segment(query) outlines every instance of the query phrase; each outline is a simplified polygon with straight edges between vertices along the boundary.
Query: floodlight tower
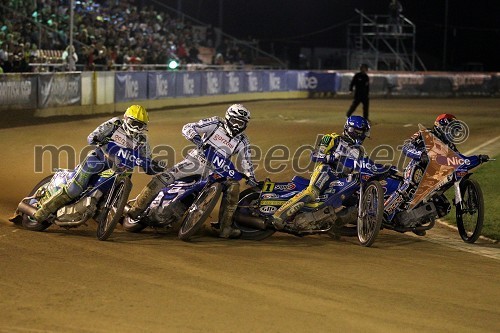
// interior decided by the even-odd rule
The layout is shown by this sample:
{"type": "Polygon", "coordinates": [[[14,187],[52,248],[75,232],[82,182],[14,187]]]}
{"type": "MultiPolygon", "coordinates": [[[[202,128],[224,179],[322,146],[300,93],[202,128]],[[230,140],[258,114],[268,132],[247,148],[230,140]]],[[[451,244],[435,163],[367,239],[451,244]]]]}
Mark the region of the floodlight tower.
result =
{"type": "Polygon", "coordinates": [[[396,20],[388,15],[374,15],[368,16],[361,11],[356,9],[359,19],[358,23],[349,24],[348,29],[347,43],[348,47],[347,58],[348,69],[355,69],[362,63],[368,64],[372,69],[384,70],[417,71],[417,61],[420,70],[426,70],[426,67],[416,53],[415,49],[416,39],[416,25],[407,18],[400,14],[396,20]]]}

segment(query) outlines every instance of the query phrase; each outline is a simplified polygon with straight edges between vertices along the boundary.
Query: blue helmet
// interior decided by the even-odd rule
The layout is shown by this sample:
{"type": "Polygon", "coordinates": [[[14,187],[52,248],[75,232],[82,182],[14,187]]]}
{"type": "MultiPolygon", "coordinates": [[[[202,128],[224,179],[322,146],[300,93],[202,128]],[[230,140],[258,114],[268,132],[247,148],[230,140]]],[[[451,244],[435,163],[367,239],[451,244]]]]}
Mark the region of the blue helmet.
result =
{"type": "Polygon", "coordinates": [[[347,120],[344,127],[344,136],[348,139],[354,143],[358,144],[362,144],[365,138],[370,136],[370,126],[367,120],[360,116],[350,116],[347,120]]]}

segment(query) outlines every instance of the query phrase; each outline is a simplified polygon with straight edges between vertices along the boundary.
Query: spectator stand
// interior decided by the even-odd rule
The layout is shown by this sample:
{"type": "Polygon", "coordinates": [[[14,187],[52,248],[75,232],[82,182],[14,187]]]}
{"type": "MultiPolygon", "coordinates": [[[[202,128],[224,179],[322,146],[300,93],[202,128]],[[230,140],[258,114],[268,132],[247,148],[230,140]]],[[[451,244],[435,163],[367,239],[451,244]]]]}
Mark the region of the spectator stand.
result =
{"type": "MultiPolygon", "coordinates": [[[[153,65],[157,68],[169,63],[172,59],[178,62],[180,69],[193,68],[203,68],[210,66],[242,67],[251,65],[258,57],[270,59],[274,57],[259,51],[257,41],[246,42],[237,40],[204,23],[198,21],[163,4],[156,2],[157,7],[168,9],[161,11],[151,6],[140,6],[136,0],[122,0],[118,2],[94,1],[78,1],[74,10],[74,38],[68,37],[69,23],[67,0],[48,0],[35,2],[28,0],[12,0],[16,5],[7,7],[0,4],[0,14],[6,24],[0,26],[0,44],[3,44],[0,54],[4,59],[6,72],[25,71],[55,71],[68,70],[62,58],[62,52],[68,45],[69,40],[73,40],[78,60],[76,64],[77,70],[141,70],[146,65],[153,65]],[[21,58],[22,54],[27,54],[24,66],[14,66],[14,58],[21,58]],[[222,38],[228,42],[224,52],[217,57],[222,38]],[[23,45],[24,49],[17,51],[15,44],[23,45]]],[[[286,68],[285,64],[275,57],[272,64],[266,63],[267,67],[286,68]]]]}

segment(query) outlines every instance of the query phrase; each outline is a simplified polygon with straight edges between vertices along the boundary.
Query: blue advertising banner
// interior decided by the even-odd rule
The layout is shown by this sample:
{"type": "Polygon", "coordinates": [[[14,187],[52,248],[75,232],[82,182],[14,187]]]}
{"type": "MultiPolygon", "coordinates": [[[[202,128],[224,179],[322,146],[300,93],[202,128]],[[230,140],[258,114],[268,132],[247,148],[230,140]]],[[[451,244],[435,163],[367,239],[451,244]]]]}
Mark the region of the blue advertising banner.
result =
{"type": "Polygon", "coordinates": [[[81,77],[80,73],[59,73],[55,74],[49,73],[44,73],[39,75],[38,80],[38,84],[39,88],[38,93],[38,107],[42,108],[73,105],[77,105],[81,104],[81,77]]]}
{"type": "Polygon", "coordinates": [[[263,91],[269,92],[278,91],[287,91],[287,78],[286,71],[262,71],[262,81],[263,91]]]}
{"type": "Polygon", "coordinates": [[[245,78],[243,88],[243,92],[247,92],[251,93],[256,92],[263,92],[262,73],[261,71],[251,71],[245,73],[245,78]]]}
{"type": "Polygon", "coordinates": [[[148,98],[148,72],[117,72],[115,75],[115,102],[121,102],[133,100],[144,100],[148,98]]]}
{"type": "MultiPolygon", "coordinates": [[[[331,93],[347,93],[355,71],[327,71],[257,70],[253,71],[235,70],[230,71],[214,70],[204,71],[174,71],[108,72],[105,77],[114,78],[114,102],[125,102],[136,100],[175,98],[187,98],[195,96],[210,96],[230,94],[295,91],[311,92],[310,97],[323,97],[331,93]]],[[[500,96],[500,73],[436,72],[388,72],[368,72],[370,79],[370,95],[391,95],[413,97],[484,96],[500,96]]],[[[91,87],[82,92],[82,74],[77,72],[70,73],[6,74],[0,75],[0,110],[16,110],[76,105],[93,103],[90,98],[91,87]]],[[[86,75],[87,80],[83,82],[90,82],[86,75]]]]}
{"type": "Polygon", "coordinates": [[[335,92],[339,89],[337,86],[340,86],[340,82],[337,78],[336,73],[332,72],[309,72],[308,74],[306,83],[309,91],[316,92],[335,92]]]}
{"type": "Polygon", "coordinates": [[[310,82],[309,77],[309,72],[307,71],[288,71],[286,75],[287,75],[287,86],[290,91],[308,91],[310,86],[314,86],[315,84],[314,82],[310,82]]]}
{"type": "Polygon", "coordinates": [[[201,95],[221,95],[223,92],[223,71],[206,71],[201,73],[201,95]]]}
{"type": "Polygon", "coordinates": [[[0,76],[0,109],[31,109],[35,108],[37,104],[38,87],[37,74],[4,74],[0,76]]]}
{"type": "Polygon", "coordinates": [[[160,71],[156,72],[148,72],[148,99],[156,99],[172,97],[176,97],[175,84],[175,78],[176,72],[171,72],[160,71]]]}
{"type": "Polygon", "coordinates": [[[192,72],[178,71],[176,77],[176,97],[180,97],[201,96],[201,76],[202,72],[192,72]]]}
{"type": "Polygon", "coordinates": [[[239,93],[244,92],[245,86],[245,82],[244,82],[246,77],[245,72],[239,71],[228,71],[230,72],[225,72],[224,77],[225,75],[224,82],[224,93],[227,94],[239,93]]]}

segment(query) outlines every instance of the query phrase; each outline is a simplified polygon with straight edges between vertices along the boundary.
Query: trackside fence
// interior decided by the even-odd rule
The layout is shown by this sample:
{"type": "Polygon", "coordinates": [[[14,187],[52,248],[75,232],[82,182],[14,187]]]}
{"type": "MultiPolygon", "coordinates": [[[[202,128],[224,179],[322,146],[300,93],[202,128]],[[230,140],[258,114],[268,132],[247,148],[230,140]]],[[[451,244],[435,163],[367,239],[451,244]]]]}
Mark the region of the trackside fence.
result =
{"type": "MultiPolygon", "coordinates": [[[[323,94],[340,95],[347,93],[354,71],[301,71],[283,70],[229,71],[215,70],[213,71],[143,71],[81,72],[6,74],[0,74],[0,110],[10,110],[23,109],[38,110],[57,107],[107,105],[135,101],[157,101],[156,105],[161,106],[161,101],[169,101],[171,105],[182,98],[184,106],[192,97],[201,97],[238,95],[236,99],[242,100],[242,94],[252,98],[273,99],[273,93],[294,92],[302,92],[305,98],[323,94]]],[[[371,96],[433,97],[483,96],[488,97],[500,95],[500,73],[463,73],[429,72],[416,73],[400,72],[370,72],[371,96]]],[[[74,112],[78,113],[77,108],[73,108],[74,112]]]]}

